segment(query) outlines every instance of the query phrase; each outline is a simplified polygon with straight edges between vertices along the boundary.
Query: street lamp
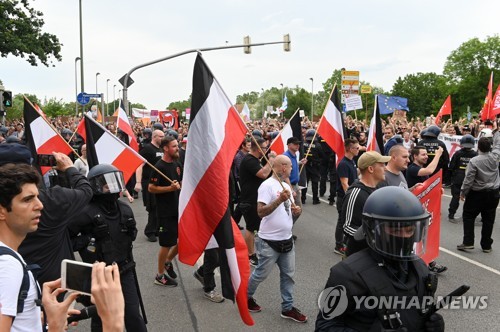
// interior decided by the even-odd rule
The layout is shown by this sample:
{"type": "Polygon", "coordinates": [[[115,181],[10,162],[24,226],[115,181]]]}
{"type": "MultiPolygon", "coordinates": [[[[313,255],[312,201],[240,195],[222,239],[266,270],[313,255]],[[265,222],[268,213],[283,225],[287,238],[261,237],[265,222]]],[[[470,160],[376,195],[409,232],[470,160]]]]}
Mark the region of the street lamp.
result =
{"type": "Polygon", "coordinates": [[[310,121],[313,121],[314,103],[314,79],[312,78],[310,78],[311,82],[311,117],[310,121]]]}
{"type": "Polygon", "coordinates": [[[85,92],[84,85],[84,75],[83,46],[83,41],[82,22],[82,0],[79,0],[79,17],[80,37],[80,61],[81,83],[81,92],[85,92]]]}
{"type": "Polygon", "coordinates": [[[115,91],[116,85],[113,85],[113,109],[116,110],[115,103],[116,98],[115,97],[115,91]]]}
{"type": "Polygon", "coordinates": [[[77,62],[82,59],[80,57],[76,57],[75,60],[75,116],[79,115],[78,114],[78,104],[76,100],[76,96],[78,95],[78,91],[77,76],[77,62]]]}
{"type": "MultiPolygon", "coordinates": [[[[96,74],[96,95],[98,92],[98,77],[100,74],[98,71],[96,74]]],[[[96,97],[96,114],[98,114],[98,101],[96,97]]]]}
{"type": "Polygon", "coordinates": [[[108,78],[106,82],[106,114],[109,116],[108,106],[109,102],[109,91],[108,87],[110,79],[108,78]]]}

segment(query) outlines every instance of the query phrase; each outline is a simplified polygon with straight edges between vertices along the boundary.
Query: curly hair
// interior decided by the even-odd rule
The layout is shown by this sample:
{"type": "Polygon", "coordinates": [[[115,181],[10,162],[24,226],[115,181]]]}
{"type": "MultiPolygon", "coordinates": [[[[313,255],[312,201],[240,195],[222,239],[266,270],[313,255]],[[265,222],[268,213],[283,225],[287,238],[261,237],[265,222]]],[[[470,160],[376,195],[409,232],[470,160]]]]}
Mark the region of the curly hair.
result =
{"type": "Polygon", "coordinates": [[[34,184],[39,185],[41,181],[41,178],[37,170],[29,165],[23,164],[14,164],[11,163],[0,166],[0,188],[3,188],[0,192],[0,205],[7,209],[10,213],[12,206],[12,200],[14,197],[22,192],[22,187],[26,184],[34,184]]]}

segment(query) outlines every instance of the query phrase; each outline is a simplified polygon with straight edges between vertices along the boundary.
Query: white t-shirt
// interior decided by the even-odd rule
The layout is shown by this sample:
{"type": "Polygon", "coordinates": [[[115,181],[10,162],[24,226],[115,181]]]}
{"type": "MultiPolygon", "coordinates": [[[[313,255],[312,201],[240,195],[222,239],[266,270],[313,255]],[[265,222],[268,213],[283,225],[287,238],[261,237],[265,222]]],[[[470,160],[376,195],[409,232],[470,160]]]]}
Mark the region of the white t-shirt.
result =
{"type": "MultiPolygon", "coordinates": [[[[293,224],[290,199],[286,202],[282,203],[270,214],[262,219],[259,230],[258,235],[260,238],[268,240],[275,240],[277,241],[290,239],[292,236],[292,228],[293,224]]],[[[283,189],[278,180],[272,177],[264,181],[260,186],[258,190],[258,201],[267,205],[278,198],[283,189]]],[[[282,181],[283,186],[288,190],[292,192],[288,184],[282,181]]]]}
{"type": "Polygon", "coordinates": [[[88,163],[87,159],[79,158],[75,161],[74,166],[82,175],[87,176],[89,171],[88,163]]]}
{"type": "MultiPolygon", "coordinates": [[[[28,272],[30,277],[30,286],[27,298],[24,303],[24,309],[22,313],[17,314],[17,303],[23,277],[23,269],[18,260],[11,256],[6,254],[0,256],[0,314],[15,317],[13,324],[11,328],[11,332],[25,332],[42,331],[41,316],[41,308],[35,304],[35,300],[38,298],[37,285],[31,272],[28,272]]],[[[2,243],[0,240],[0,246],[9,247],[2,243]]],[[[24,262],[23,258],[18,254],[22,261],[24,262]]]]}

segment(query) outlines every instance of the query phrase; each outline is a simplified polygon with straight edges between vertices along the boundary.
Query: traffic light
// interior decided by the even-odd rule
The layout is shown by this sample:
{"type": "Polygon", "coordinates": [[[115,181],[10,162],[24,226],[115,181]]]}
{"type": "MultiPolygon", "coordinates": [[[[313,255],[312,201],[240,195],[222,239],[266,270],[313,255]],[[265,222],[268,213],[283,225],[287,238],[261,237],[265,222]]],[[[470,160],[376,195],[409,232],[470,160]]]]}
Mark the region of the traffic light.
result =
{"type": "Polygon", "coordinates": [[[284,35],[284,45],[283,43],[284,51],[286,52],[290,52],[291,50],[291,45],[290,47],[291,41],[290,43],[290,38],[289,34],[285,34],[287,35],[284,35]]]}
{"type": "Polygon", "coordinates": [[[3,99],[3,103],[2,101],[4,107],[12,107],[12,92],[10,91],[3,91],[2,95],[3,99]]]}
{"type": "Polygon", "coordinates": [[[245,36],[244,39],[244,45],[248,45],[244,47],[244,52],[245,54],[249,54],[251,53],[251,49],[250,45],[251,43],[250,36],[245,36]]]}

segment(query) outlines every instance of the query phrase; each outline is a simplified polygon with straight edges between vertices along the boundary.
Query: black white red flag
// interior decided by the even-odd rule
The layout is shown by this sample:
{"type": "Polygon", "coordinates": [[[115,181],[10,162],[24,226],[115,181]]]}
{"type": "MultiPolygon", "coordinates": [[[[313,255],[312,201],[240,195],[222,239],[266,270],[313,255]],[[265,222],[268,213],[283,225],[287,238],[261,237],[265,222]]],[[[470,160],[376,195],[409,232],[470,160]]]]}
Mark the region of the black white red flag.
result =
{"type": "Polygon", "coordinates": [[[123,102],[124,101],[120,100],[120,105],[118,109],[117,110],[117,129],[121,129],[128,137],[128,142],[129,146],[133,148],[134,150],[138,152],[139,150],[139,146],[137,140],[124,109],[123,102]]]}
{"type": "MultiPolygon", "coordinates": [[[[25,96],[24,101],[23,115],[25,122],[25,134],[28,148],[29,148],[34,159],[34,164],[38,165],[38,155],[47,154],[52,154],[52,152],[59,152],[68,155],[73,151],[69,145],[55,129],[48,123],[43,114],[38,111],[39,107],[35,107],[25,96]]],[[[43,175],[52,167],[41,167],[40,169],[43,175]]]]}
{"type": "Polygon", "coordinates": [[[374,151],[378,152],[383,155],[384,153],[384,149],[382,128],[379,107],[378,96],[377,94],[375,101],[374,113],[370,124],[368,136],[367,147],[367,151],[374,151]]]}
{"type": "Polygon", "coordinates": [[[180,261],[186,264],[194,265],[205,249],[212,235],[216,238],[219,248],[223,297],[236,301],[243,322],[248,325],[253,325],[253,320],[248,310],[247,297],[247,288],[250,272],[247,248],[240,231],[231,217],[229,211],[229,175],[234,156],[246,133],[247,129],[236,110],[213,75],[199,53],[194,66],[192,101],[189,132],[189,143],[186,151],[184,172],[179,207],[179,236],[178,249],[180,261]]]}
{"type": "Polygon", "coordinates": [[[270,145],[269,150],[276,152],[279,155],[284,153],[287,149],[287,140],[292,137],[295,137],[302,141],[301,126],[301,122],[298,109],[297,110],[270,145]]]}

